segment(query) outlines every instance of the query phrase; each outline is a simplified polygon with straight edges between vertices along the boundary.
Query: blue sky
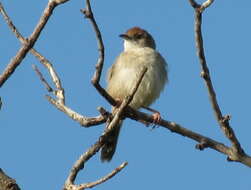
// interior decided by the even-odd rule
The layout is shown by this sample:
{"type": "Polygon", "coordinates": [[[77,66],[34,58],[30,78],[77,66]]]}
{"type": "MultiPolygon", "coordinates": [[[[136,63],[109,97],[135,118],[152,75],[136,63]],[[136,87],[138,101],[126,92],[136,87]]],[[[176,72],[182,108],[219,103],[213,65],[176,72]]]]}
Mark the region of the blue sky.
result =
{"type": "MultiPolygon", "coordinates": [[[[82,128],[75,122],[49,104],[43,96],[47,93],[30,65],[36,64],[48,79],[47,72],[32,55],[29,53],[18,69],[0,90],[3,106],[0,113],[1,133],[0,143],[1,147],[0,167],[16,180],[22,189],[61,189],[71,167],[75,161],[88,147],[94,143],[103,130],[103,126],[98,126],[91,128],[82,128]]],[[[200,68],[196,54],[193,25],[194,19],[193,10],[187,0],[171,1],[139,1],[129,0],[125,2],[114,1],[93,1],[93,10],[104,39],[106,54],[104,70],[102,77],[102,85],[105,86],[105,72],[122,49],[122,40],[117,36],[133,26],[139,26],[148,30],[155,38],[158,50],[167,60],[169,67],[169,82],[161,96],[152,107],[160,111],[163,118],[176,122],[190,129],[229,145],[228,141],[221,132],[215,119],[208,99],[208,95],[203,81],[200,77],[200,68]]],[[[151,189],[223,189],[250,189],[251,185],[250,176],[250,169],[240,164],[226,162],[226,156],[212,150],[208,149],[201,152],[195,149],[195,142],[189,139],[160,128],[153,130],[128,119],[124,123],[116,153],[111,163],[101,163],[98,154],[87,163],[84,170],[78,175],[77,182],[86,182],[93,181],[105,175],[124,161],[129,161],[128,165],[122,172],[106,183],[95,188],[97,189],[126,189],[130,188],[151,189]]],[[[206,56],[212,79],[217,95],[219,103],[223,113],[232,115],[231,124],[244,149],[251,155],[250,129],[249,124],[251,101],[250,79],[251,61],[250,47],[251,41],[250,13],[251,0],[236,0],[220,1],[215,0],[214,4],[203,14],[203,33],[206,56]]],[[[97,59],[97,50],[95,37],[89,21],[85,19],[79,10],[84,7],[84,1],[72,0],[57,8],[47,24],[35,46],[37,50],[53,63],[60,77],[66,92],[66,104],[77,112],[87,116],[94,116],[98,114],[96,107],[102,106],[108,109],[110,107],[100,95],[95,91],[90,82],[97,59]]],[[[17,27],[24,36],[28,36],[32,31],[48,1],[38,1],[2,0],[3,5],[17,27]]],[[[0,23],[0,71],[2,71],[20,47],[20,43],[10,31],[2,17],[0,23]]]]}

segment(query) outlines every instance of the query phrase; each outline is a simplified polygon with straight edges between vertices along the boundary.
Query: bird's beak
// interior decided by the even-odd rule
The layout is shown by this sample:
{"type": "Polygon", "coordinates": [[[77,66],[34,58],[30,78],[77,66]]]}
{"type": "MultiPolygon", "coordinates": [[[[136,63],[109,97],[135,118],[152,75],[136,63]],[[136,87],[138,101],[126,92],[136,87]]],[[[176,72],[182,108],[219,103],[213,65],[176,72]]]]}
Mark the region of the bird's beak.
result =
{"type": "Polygon", "coordinates": [[[131,38],[126,34],[120,34],[119,37],[123,38],[125,40],[130,40],[131,38]]]}

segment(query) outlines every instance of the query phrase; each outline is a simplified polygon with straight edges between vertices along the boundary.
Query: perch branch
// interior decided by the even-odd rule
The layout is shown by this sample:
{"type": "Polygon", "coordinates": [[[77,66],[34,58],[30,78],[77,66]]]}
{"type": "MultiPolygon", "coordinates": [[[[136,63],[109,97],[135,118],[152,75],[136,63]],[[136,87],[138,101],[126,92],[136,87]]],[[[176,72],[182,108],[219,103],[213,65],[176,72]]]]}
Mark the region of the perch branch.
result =
{"type": "MultiPolygon", "coordinates": [[[[189,138],[199,143],[195,146],[200,150],[202,150],[206,148],[210,148],[215,150],[226,155],[233,160],[237,162],[240,162],[247,166],[251,167],[251,157],[246,154],[244,154],[238,157],[234,156],[236,155],[232,149],[232,148],[227,146],[220,142],[216,141],[212,139],[195,132],[189,130],[174,122],[168,121],[167,121],[163,119],[162,120],[159,125],[171,131],[189,138]]],[[[152,116],[139,111],[134,110],[129,107],[127,107],[123,115],[132,119],[138,121],[145,121],[150,123],[153,122],[152,117],[152,116]]],[[[99,119],[94,118],[87,122],[86,118],[85,118],[81,125],[85,126],[86,125],[94,125],[103,123],[109,118],[111,114],[108,112],[104,110],[100,109],[101,114],[102,115],[98,117],[99,119]]],[[[69,112],[65,106],[58,103],[53,99],[49,97],[46,98],[49,98],[51,103],[59,106],[56,106],[58,109],[66,113],[69,112]]],[[[71,118],[76,120],[77,117],[73,114],[68,114],[71,118]]],[[[79,115],[79,119],[83,116],[79,115]]],[[[226,116],[225,120],[228,119],[226,116]]]]}
{"type": "Polygon", "coordinates": [[[233,154],[229,155],[229,160],[240,160],[244,155],[245,157],[245,153],[240,144],[234,132],[229,123],[230,118],[227,114],[227,116],[223,116],[217,100],[216,93],[213,86],[211,79],[209,70],[206,61],[203,44],[203,40],[201,28],[202,22],[202,15],[203,11],[213,3],[213,0],[209,0],[200,5],[195,2],[190,0],[191,5],[194,7],[195,13],[195,38],[197,50],[197,55],[198,55],[201,66],[202,72],[201,70],[201,75],[205,82],[208,92],[210,100],[214,113],[219,124],[222,130],[225,135],[230,141],[232,143],[232,147],[231,149],[232,153],[233,154]]]}
{"type": "MultiPolygon", "coordinates": [[[[238,157],[235,156],[235,152],[232,151],[232,148],[227,146],[220,142],[214,140],[208,137],[202,135],[198,133],[192,131],[187,128],[182,127],[180,124],[162,119],[158,125],[167,129],[175,133],[189,138],[199,143],[196,146],[197,149],[202,150],[206,148],[210,148],[224,154],[228,156],[228,158],[236,158],[231,160],[234,161],[239,162],[249,167],[251,167],[251,158],[248,154],[244,154],[238,157]]],[[[152,115],[148,114],[128,108],[125,112],[125,117],[138,121],[145,121],[152,124],[153,120],[152,115]]]]}
{"type": "MultiPolygon", "coordinates": [[[[67,2],[69,0],[52,0],[48,2],[47,6],[44,11],[37,25],[32,33],[28,38],[22,45],[22,46],[18,51],[16,55],[12,58],[10,62],[5,69],[0,77],[0,87],[2,87],[2,86],[20,64],[25,57],[28,52],[34,45],[40,34],[47,22],[56,6],[57,6],[60,4],[67,2]]],[[[1,3],[0,2],[0,8],[2,14],[3,7],[1,3]]]]}

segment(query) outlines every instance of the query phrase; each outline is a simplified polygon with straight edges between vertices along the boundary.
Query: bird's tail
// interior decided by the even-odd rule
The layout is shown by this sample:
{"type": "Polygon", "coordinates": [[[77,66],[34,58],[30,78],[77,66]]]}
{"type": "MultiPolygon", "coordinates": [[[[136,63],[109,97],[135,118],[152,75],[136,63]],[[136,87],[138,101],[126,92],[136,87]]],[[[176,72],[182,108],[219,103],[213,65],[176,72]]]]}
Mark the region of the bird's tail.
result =
{"type": "Polygon", "coordinates": [[[107,138],[107,140],[103,146],[101,150],[101,160],[102,162],[106,161],[109,162],[112,158],[115,152],[118,139],[120,131],[122,124],[122,122],[124,121],[120,120],[117,125],[118,126],[115,126],[113,130],[112,130],[107,138]]]}

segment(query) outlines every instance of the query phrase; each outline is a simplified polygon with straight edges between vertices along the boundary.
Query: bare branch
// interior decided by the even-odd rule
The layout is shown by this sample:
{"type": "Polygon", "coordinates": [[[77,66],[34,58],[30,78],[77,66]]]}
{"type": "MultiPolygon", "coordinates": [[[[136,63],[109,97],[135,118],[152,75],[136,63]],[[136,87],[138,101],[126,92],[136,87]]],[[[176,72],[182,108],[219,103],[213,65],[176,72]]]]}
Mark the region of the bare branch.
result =
{"type": "MultiPolygon", "coordinates": [[[[162,119],[159,124],[159,126],[163,127],[171,131],[194,140],[199,143],[195,147],[201,150],[202,150],[206,148],[211,148],[217,151],[226,155],[230,158],[235,161],[240,162],[250,167],[251,167],[251,158],[247,155],[246,154],[241,157],[237,158],[231,148],[219,142],[183,127],[180,124],[162,119]]],[[[81,115],[73,111],[69,108],[55,100],[49,96],[47,96],[47,99],[61,111],[65,113],[74,120],[78,121],[82,126],[88,127],[105,123],[111,114],[104,110],[100,108],[99,109],[101,113],[102,111],[102,115],[92,118],[88,118],[81,115]]],[[[127,107],[123,115],[137,121],[145,121],[152,124],[153,120],[152,115],[141,112],[133,109],[129,107],[127,107]]],[[[118,116],[117,119],[119,119],[118,116]]]]}
{"type": "Polygon", "coordinates": [[[209,70],[207,65],[204,51],[202,33],[201,29],[202,19],[202,11],[213,3],[213,0],[209,0],[205,2],[198,8],[198,7],[194,9],[195,11],[195,38],[197,50],[197,52],[201,66],[202,72],[201,70],[201,75],[204,80],[207,87],[210,100],[214,113],[219,124],[226,137],[229,139],[232,144],[232,154],[228,156],[230,160],[240,160],[241,157],[245,156],[245,153],[240,144],[234,132],[229,123],[230,116],[223,116],[220,107],[219,107],[216,95],[211,79],[209,70]]]}
{"type": "MultiPolygon", "coordinates": [[[[162,120],[160,123],[161,126],[166,128],[173,132],[177,133],[190,138],[194,140],[199,143],[195,147],[201,150],[202,150],[209,147],[228,156],[230,158],[235,161],[240,162],[250,167],[251,167],[251,160],[249,156],[245,154],[241,155],[242,156],[237,157],[233,150],[229,147],[221,143],[209,138],[202,135],[189,130],[174,122],[173,122],[162,120]]],[[[99,116],[94,118],[90,118],[84,117],[81,115],[73,111],[69,108],[59,103],[51,97],[47,96],[48,100],[60,110],[67,114],[69,116],[73,119],[77,121],[83,126],[90,126],[99,124],[103,123],[109,118],[111,114],[104,110],[100,110],[102,114],[99,116]]],[[[132,109],[129,107],[127,107],[123,115],[130,118],[134,120],[140,121],[153,122],[152,117],[152,116],[132,109]]],[[[228,122],[227,121],[225,117],[224,122],[228,122]]],[[[95,73],[98,73],[97,69],[95,73]]],[[[102,40],[101,38],[101,42],[102,44],[102,40]]],[[[203,54],[204,56],[204,51],[203,54]]]]}
{"type": "MultiPolygon", "coordinates": [[[[98,109],[101,114],[100,116],[90,118],[82,116],[82,115],[74,111],[65,105],[61,103],[49,96],[46,96],[46,97],[51,104],[52,104],[58,109],[63,112],[71,118],[76,121],[80,123],[80,125],[85,126],[83,127],[88,127],[101,124],[106,122],[109,117],[111,116],[111,113],[107,112],[104,108],[100,107],[98,107],[98,109]]],[[[152,123],[152,116],[139,111],[134,110],[130,108],[126,108],[129,110],[124,114],[128,117],[134,120],[141,121],[139,120],[144,120],[147,122],[152,123]]]]}
{"type": "Polygon", "coordinates": [[[81,8],[81,12],[85,15],[85,17],[89,19],[94,29],[96,35],[97,41],[98,46],[99,56],[96,66],[96,69],[92,79],[92,83],[97,90],[110,104],[114,106],[116,105],[116,101],[108,94],[104,88],[103,89],[99,83],[101,75],[104,62],[104,56],[105,54],[103,42],[101,33],[100,32],[99,28],[96,22],[91,8],[90,1],[88,0],[86,0],[86,7],[83,11],[81,8]]]}
{"type": "MultiPolygon", "coordinates": [[[[6,80],[10,77],[15,70],[20,64],[25,57],[28,51],[33,47],[41,32],[46,24],[48,20],[52,14],[53,11],[56,6],[62,3],[64,3],[69,0],[59,1],[60,0],[57,1],[51,0],[47,5],[37,25],[32,33],[29,37],[23,44],[22,46],[17,53],[12,59],[5,69],[1,76],[0,77],[0,87],[4,84],[6,80]]],[[[4,11],[2,4],[0,2],[0,8],[2,15],[4,11]]]]}
{"type": "Polygon", "coordinates": [[[57,4],[62,4],[70,0],[48,0],[57,4]]]}
{"type": "MultiPolygon", "coordinates": [[[[61,82],[58,76],[49,60],[47,59],[33,48],[31,48],[30,51],[47,69],[56,87],[56,90],[53,91],[54,95],[56,95],[59,101],[64,104],[65,102],[64,90],[61,84],[61,82]]],[[[21,42],[23,44],[27,43],[27,41],[18,30],[13,23],[1,4],[0,2],[0,11],[6,21],[8,25],[11,30],[15,35],[21,42]]],[[[44,84],[46,83],[48,84],[44,78],[42,77],[41,79],[42,74],[41,73],[38,69],[36,69],[36,73],[37,73],[44,84]]],[[[47,86],[46,88],[49,86],[45,85],[47,86]]]]}
{"type": "Polygon", "coordinates": [[[49,84],[45,79],[42,74],[39,70],[36,65],[33,64],[32,66],[34,70],[37,74],[42,82],[45,86],[48,92],[52,92],[53,90],[49,84]]]}
{"type": "Polygon", "coordinates": [[[77,186],[77,190],[82,190],[88,188],[92,188],[96,186],[105,182],[113,177],[117,174],[123,169],[124,169],[125,166],[127,166],[128,162],[125,162],[123,163],[118,167],[113,170],[113,171],[102,178],[94,182],[87,183],[85,184],[81,184],[77,186]]]}
{"type": "Polygon", "coordinates": [[[208,0],[206,1],[202,4],[201,5],[199,4],[194,0],[189,0],[189,1],[191,5],[194,9],[198,9],[198,11],[202,12],[211,5],[214,1],[215,0],[208,0]]]}
{"type": "MultiPolygon", "coordinates": [[[[47,69],[52,79],[52,80],[56,87],[56,90],[54,90],[50,87],[48,83],[45,79],[40,71],[36,67],[35,70],[36,72],[47,89],[50,93],[53,90],[53,94],[57,97],[57,101],[49,96],[46,96],[49,102],[51,103],[74,120],[78,122],[83,126],[88,127],[101,124],[106,122],[107,118],[107,116],[102,115],[95,117],[90,117],[92,118],[85,117],[65,106],[65,99],[64,90],[61,83],[60,79],[55,70],[53,67],[52,63],[42,55],[33,48],[30,51],[47,69]]],[[[10,18],[7,14],[3,7],[1,7],[1,12],[8,25],[12,31],[16,36],[22,43],[26,43],[27,41],[18,30],[13,23],[10,18]]]]}
{"type": "MultiPolygon", "coordinates": [[[[187,128],[182,127],[180,124],[162,119],[158,125],[167,129],[173,132],[189,138],[199,143],[195,147],[201,150],[205,148],[210,148],[215,150],[228,156],[233,161],[239,162],[249,167],[251,167],[251,158],[250,156],[246,154],[240,155],[237,156],[236,152],[234,152],[232,148],[227,146],[220,142],[214,140],[208,137],[202,135],[198,133],[192,131],[187,128]]],[[[154,122],[153,121],[152,115],[148,114],[128,108],[125,112],[125,116],[137,121],[145,121],[150,123],[154,122]]]]}
{"type": "Polygon", "coordinates": [[[193,8],[198,8],[200,5],[194,0],[189,0],[190,3],[193,8]]]}
{"type": "Polygon", "coordinates": [[[8,25],[12,31],[16,36],[19,40],[20,38],[22,43],[26,43],[26,38],[25,40],[14,25],[13,23],[7,14],[4,8],[1,3],[0,1],[0,11],[3,17],[8,25]]]}
{"type": "Polygon", "coordinates": [[[71,118],[79,123],[81,126],[88,127],[101,124],[106,122],[107,118],[102,115],[95,117],[86,117],[74,111],[68,107],[58,101],[57,101],[51,97],[47,95],[46,97],[48,101],[52,104],[58,109],[63,112],[71,118]]]}
{"type": "Polygon", "coordinates": [[[200,10],[203,11],[211,5],[214,1],[215,0],[208,0],[206,1],[201,5],[200,10]]]}
{"type": "MultiPolygon", "coordinates": [[[[62,86],[60,79],[57,74],[53,67],[53,65],[44,57],[40,54],[34,50],[33,53],[39,60],[47,69],[51,77],[53,82],[56,87],[56,89],[51,91],[53,92],[53,93],[57,98],[60,103],[64,105],[65,103],[65,97],[64,88],[62,86]]],[[[39,75],[42,82],[47,86],[48,83],[42,75],[42,74],[36,66],[36,70],[35,71],[41,74],[37,74],[39,75]]],[[[50,90],[49,92],[51,92],[50,90]]]]}
{"type": "Polygon", "coordinates": [[[34,49],[31,49],[31,53],[39,60],[48,71],[56,88],[53,92],[53,93],[58,99],[58,100],[61,104],[65,104],[65,99],[64,88],[62,86],[61,81],[58,75],[53,67],[52,63],[42,55],[34,49]]]}

